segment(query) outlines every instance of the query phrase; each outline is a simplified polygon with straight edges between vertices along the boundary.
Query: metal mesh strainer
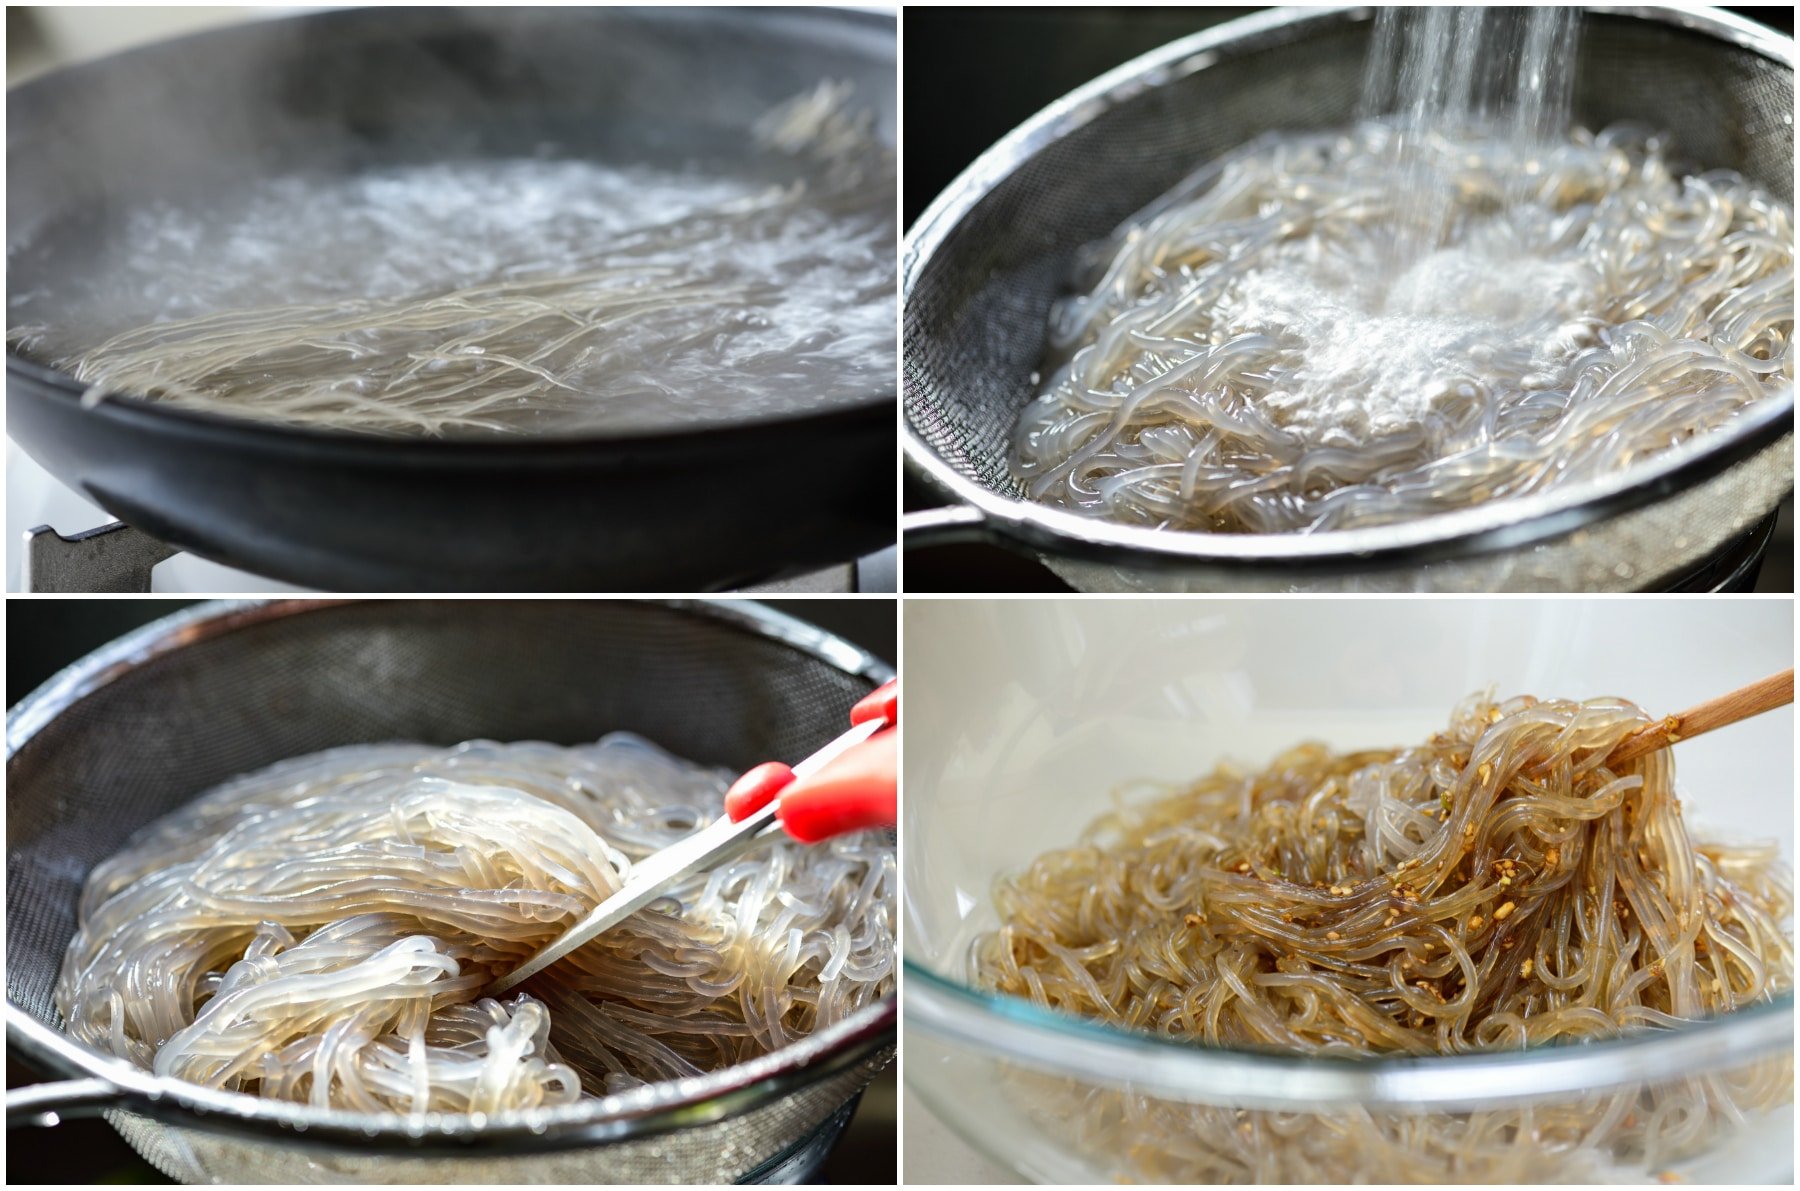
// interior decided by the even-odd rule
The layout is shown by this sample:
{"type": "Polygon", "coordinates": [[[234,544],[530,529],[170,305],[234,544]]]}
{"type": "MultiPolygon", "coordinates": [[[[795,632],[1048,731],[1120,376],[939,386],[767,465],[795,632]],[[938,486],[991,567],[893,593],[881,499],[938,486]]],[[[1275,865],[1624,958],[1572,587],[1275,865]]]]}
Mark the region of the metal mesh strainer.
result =
{"type": "MultiPolygon", "coordinates": [[[[1040,362],[1048,307],[1064,286],[1074,250],[1100,237],[1207,160],[1272,129],[1321,130],[1344,126],[1355,111],[1373,9],[1278,10],[1236,21],[1138,58],[1062,99],[996,144],[939,197],[910,233],[903,255],[905,447],[909,461],[962,505],[908,519],[909,543],[981,536],[1039,552],[1066,579],[1081,588],[1553,590],[1634,589],[1674,576],[1757,524],[1792,486],[1792,388],[1742,419],[1737,428],[1586,489],[1489,505],[1412,523],[1320,535],[1175,534],[1107,523],[1026,502],[1006,463],[1011,432],[1040,362]]],[[[1577,121],[1592,128],[1627,119],[1670,131],[1680,155],[1706,168],[1735,168],[1791,203],[1794,147],[1793,41],[1735,17],[1661,9],[1589,7],[1583,24],[1575,103],[1577,121]]]]}
{"type": "Polygon", "coordinates": [[[739,770],[769,758],[801,758],[840,733],[850,704],[892,673],[883,663],[841,640],[749,602],[291,602],[205,605],[162,620],[89,656],[16,706],[7,719],[7,1043],[70,1082],[9,1095],[9,1118],[100,1110],[148,1160],[179,1180],[230,1182],[704,1183],[780,1175],[893,1055],[894,998],[788,1048],[724,1071],[568,1107],[479,1121],[453,1116],[415,1130],[398,1118],[281,1104],[162,1079],[80,1046],[61,1034],[51,997],[85,875],[139,828],[229,776],[332,745],[402,739],[449,744],[474,737],[580,742],[614,729],[639,732],[682,756],[739,770]]]}

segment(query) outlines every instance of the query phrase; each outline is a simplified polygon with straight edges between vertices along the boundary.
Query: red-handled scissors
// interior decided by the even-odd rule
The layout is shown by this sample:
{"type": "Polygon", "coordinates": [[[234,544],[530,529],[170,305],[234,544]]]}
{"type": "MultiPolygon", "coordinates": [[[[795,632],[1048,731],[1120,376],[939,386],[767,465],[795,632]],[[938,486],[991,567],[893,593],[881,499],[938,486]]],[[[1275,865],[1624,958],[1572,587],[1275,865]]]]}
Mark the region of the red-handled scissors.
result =
{"type": "Polygon", "coordinates": [[[729,818],[738,823],[761,810],[779,795],[776,814],[788,834],[801,842],[814,843],[858,830],[895,825],[897,796],[892,735],[882,735],[897,723],[897,682],[893,680],[866,697],[851,710],[852,729],[793,769],[779,762],[767,762],[748,771],[728,790],[724,805],[729,818]]]}
{"type": "Polygon", "coordinates": [[[726,816],[638,862],[620,889],[511,973],[491,983],[482,994],[492,996],[507,991],[588,942],[659,897],[667,887],[692,874],[708,870],[737,857],[760,840],[783,830],[801,842],[814,843],[851,832],[896,824],[896,792],[892,730],[898,722],[897,682],[889,682],[858,703],[851,713],[852,728],[792,768],[774,761],[749,770],[727,792],[726,816]]]}

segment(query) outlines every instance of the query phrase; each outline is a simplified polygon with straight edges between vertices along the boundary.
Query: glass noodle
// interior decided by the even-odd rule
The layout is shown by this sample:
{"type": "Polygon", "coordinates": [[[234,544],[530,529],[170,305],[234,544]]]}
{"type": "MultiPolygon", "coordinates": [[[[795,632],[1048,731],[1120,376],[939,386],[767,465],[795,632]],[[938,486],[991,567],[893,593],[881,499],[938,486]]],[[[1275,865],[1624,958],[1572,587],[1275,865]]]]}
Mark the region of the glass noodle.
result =
{"type": "Polygon", "coordinates": [[[1626,125],[1537,143],[1491,130],[1370,120],[1342,134],[1266,136],[1210,164],[1084,255],[1078,291],[1053,309],[1044,384],[1017,424],[1012,467],[1031,499],[1132,525],[1213,532],[1317,532],[1381,525],[1584,483],[1726,427],[1750,405],[1793,383],[1793,210],[1731,171],[1683,172],[1661,137],[1626,125]]]}
{"type": "Polygon", "coordinates": [[[722,868],[687,879],[663,898],[498,1001],[478,993],[618,888],[636,861],[719,816],[729,775],[676,759],[640,738],[618,733],[586,747],[473,742],[445,750],[410,744],[348,747],[284,762],[230,782],[148,827],[89,876],[55,999],[71,1036],[162,1075],[268,1097],[375,1112],[494,1112],[556,1104],[727,1067],[780,1047],[878,1000],[893,988],[893,847],[868,833],[809,848],[781,836],[722,868]]]}
{"type": "Polygon", "coordinates": [[[124,213],[94,267],[58,267],[11,301],[10,343],[88,384],[88,401],[126,393],[193,410],[335,430],[421,434],[659,429],[813,410],[883,392],[893,372],[893,160],[847,83],[829,80],[762,115],[732,162],[606,163],[548,155],[399,165],[341,176],[259,178],[209,211],[150,202],[124,213]]]}
{"type": "MultiPolygon", "coordinates": [[[[1793,986],[1792,876],[1772,845],[1696,841],[1685,824],[1668,749],[1613,767],[1606,755],[1651,717],[1625,701],[1472,697],[1457,708],[1446,731],[1415,747],[1338,754],[1317,743],[1294,747],[1257,772],[1226,764],[1189,786],[1125,805],[1093,822],[1075,847],[1045,855],[995,888],[1001,927],[977,939],[971,959],[975,983],[1053,1009],[1197,1044],[1315,1055],[1443,1055],[1569,1043],[1678,1026],[1768,1000],[1793,986]]],[[[1613,1177],[1616,1163],[1653,1170],[1702,1149],[1719,1131],[1792,1098],[1792,1057],[1724,1073],[1521,1108],[1450,1114],[1349,1110],[1312,1116],[1181,1105],[1121,1091],[1094,1092],[1078,1106],[1069,1084],[1022,1075],[1031,1112],[1079,1128],[1132,1156],[1122,1177],[1178,1181],[1537,1181],[1613,1177]]]]}

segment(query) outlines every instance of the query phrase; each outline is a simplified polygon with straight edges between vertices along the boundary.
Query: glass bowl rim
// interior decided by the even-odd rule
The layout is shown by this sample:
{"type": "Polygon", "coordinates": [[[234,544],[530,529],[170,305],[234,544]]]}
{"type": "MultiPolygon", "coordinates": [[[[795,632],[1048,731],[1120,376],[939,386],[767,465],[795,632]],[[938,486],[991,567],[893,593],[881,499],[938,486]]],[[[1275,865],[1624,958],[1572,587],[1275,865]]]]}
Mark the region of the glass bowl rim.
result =
{"type": "Polygon", "coordinates": [[[1192,1102],[1277,1110],[1309,1109],[1346,1103],[1468,1112],[1500,1104],[1541,1100],[1718,1071],[1793,1050],[1795,1005],[1792,990],[1723,1015],[1670,1030],[1642,1029],[1611,1039],[1444,1056],[1323,1056],[1205,1045],[1117,1027],[1039,1007],[1026,999],[979,990],[937,973],[910,957],[904,958],[901,997],[903,1026],[954,1044],[966,1053],[986,1055],[1047,1074],[1192,1102]]]}

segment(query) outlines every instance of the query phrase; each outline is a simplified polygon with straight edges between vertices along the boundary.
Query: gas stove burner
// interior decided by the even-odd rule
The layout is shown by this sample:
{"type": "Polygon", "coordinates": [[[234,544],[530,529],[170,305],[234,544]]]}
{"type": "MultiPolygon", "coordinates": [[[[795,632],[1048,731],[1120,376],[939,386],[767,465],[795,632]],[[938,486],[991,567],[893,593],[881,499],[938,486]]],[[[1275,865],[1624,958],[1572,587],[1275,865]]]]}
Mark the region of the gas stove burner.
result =
{"type": "MultiPolygon", "coordinates": [[[[27,529],[20,588],[26,593],[150,593],[153,588],[153,569],[160,563],[181,554],[181,550],[122,522],[113,522],[66,537],[47,524],[27,529]]],[[[858,560],[738,589],[761,594],[883,592],[896,591],[896,549],[891,547],[858,560]]]]}
{"type": "Polygon", "coordinates": [[[118,593],[145,594],[152,591],[152,571],[157,564],[180,553],[177,549],[119,521],[65,537],[46,524],[26,530],[22,588],[27,593],[118,593]]]}

